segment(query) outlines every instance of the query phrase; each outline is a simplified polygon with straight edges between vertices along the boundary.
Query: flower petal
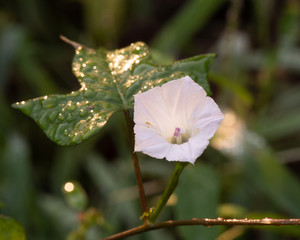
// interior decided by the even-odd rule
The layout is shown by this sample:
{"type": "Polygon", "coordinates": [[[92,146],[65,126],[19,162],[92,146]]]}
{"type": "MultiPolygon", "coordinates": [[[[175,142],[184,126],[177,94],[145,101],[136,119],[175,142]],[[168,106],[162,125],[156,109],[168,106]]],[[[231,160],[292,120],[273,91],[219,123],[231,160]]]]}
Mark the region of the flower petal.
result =
{"type": "Polygon", "coordinates": [[[186,76],[177,80],[171,81],[165,84],[161,88],[161,94],[162,94],[168,109],[169,115],[174,122],[171,135],[174,131],[174,127],[179,127],[188,128],[188,123],[191,116],[198,102],[203,100],[206,96],[206,93],[203,88],[194,82],[190,77],[186,76]]]}
{"type": "Polygon", "coordinates": [[[135,130],[136,135],[135,144],[135,151],[140,151],[145,153],[146,154],[155,158],[164,158],[167,154],[171,146],[171,144],[164,139],[164,138],[153,132],[147,131],[140,126],[135,126],[134,130],[135,130]]]}
{"type": "Polygon", "coordinates": [[[203,88],[194,82],[189,76],[168,82],[160,87],[156,87],[146,92],[135,95],[134,119],[135,125],[134,129],[135,135],[135,151],[140,151],[153,157],[158,158],[165,158],[169,161],[178,161],[194,163],[203,152],[209,143],[209,139],[213,136],[224,116],[213,99],[207,96],[203,88]],[[187,141],[180,144],[175,144],[178,139],[174,142],[174,133],[175,129],[182,129],[185,135],[189,137],[187,141]]]}
{"type": "Polygon", "coordinates": [[[180,144],[171,144],[172,146],[170,150],[166,156],[165,156],[168,161],[177,161],[195,163],[193,162],[197,159],[195,158],[194,160],[193,155],[190,146],[190,145],[187,141],[186,143],[180,144]]]}
{"type": "Polygon", "coordinates": [[[160,93],[161,89],[160,87],[156,87],[144,93],[135,95],[134,118],[134,122],[139,125],[147,125],[158,130],[160,134],[165,135],[167,134],[169,126],[171,120],[168,114],[168,109],[166,104],[160,93]]]}
{"type": "Polygon", "coordinates": [[[199,104],[195,110],[190,120],[191,126],[190,128],[194,130],[193,131],[190,136],[192,136],[200,134],[202,138],[210,139],[212,137],[219,126],[224,117],[219,108],[212,98],[208,97],[206,97],[204,101],[199,104]]]}

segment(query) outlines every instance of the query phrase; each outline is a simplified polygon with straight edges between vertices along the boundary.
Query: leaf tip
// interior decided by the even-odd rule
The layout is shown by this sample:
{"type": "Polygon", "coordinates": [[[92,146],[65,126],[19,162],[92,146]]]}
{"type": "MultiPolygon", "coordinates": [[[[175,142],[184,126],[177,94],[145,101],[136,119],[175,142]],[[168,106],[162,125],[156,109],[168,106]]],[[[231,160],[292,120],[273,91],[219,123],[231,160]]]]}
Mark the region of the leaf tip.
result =
{"type": "Polygon", "coordinates": [[[32,111],[33,106],[32,102],[28,101],[20,101],[22,102],[17,102],[12,104],[11,106],[16,109],[19,109],[20,110],[27,115],[30,115],[32,111]]]}

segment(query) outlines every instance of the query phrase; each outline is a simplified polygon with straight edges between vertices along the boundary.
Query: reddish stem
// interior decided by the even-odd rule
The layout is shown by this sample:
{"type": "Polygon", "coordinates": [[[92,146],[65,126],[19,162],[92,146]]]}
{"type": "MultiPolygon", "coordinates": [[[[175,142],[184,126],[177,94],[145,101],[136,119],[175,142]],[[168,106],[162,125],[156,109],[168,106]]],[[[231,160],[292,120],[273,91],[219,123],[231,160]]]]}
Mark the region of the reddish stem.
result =
{"type": "Polygon", "coordinates": [[[143,184],[140,167],[139,164],[137,155],[135,151],[134,150],[134,139],[133,124],[132,119],[131,119],[129,114],[129,110],[124,110],[124,112],[127,124],[129,134],[131,153],[132,151],[132,159],[136,177],[138,190],[141,204],[142,211],[144,215],[143,217],[145,225],[147,222],[147,216],[144,214],[148,212],[148,209],[143,184]]]}
{"type": "Polygon", "coordinates": [[[237,226],[235,225],[252,226],[273,226],[296,225],[300,225],[300,219],[274,219],[270,218],[256,219],[247,219],[249,218],[241,219],[226,219],[222,218],[212,219],[204,218],[206,219],[198,219],[194,218],[190,220],[179,220],[175,221],[171,220],[159,223],[147,225],[142,225],[125,231],[108,237],[102,240],[115,240],[120,239],[148,231],[164,228],[189,225],[201,225],[207,227],[217,225],[232,225],[237,226]]]}

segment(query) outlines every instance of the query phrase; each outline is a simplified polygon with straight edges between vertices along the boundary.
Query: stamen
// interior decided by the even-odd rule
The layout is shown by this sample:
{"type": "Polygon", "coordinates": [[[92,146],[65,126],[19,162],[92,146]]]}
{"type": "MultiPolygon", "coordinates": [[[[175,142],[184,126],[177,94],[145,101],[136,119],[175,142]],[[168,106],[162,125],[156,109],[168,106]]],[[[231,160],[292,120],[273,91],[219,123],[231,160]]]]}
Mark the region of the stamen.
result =
{"type": "Polygon", "coordinates": [[[182,142],[182,135],[180,131],[182,130],[178,127],[176,127],[174,132],[174,136],[175,138],[176,144],[182,144],[183,140],[182,142]]]}
{"type": "Polygon", "coordinates": [[[180,134],[180,128],[178,127],[176,127],[174,133],[174,137],[178,137],[180,134]]]}
{"type": "Polygon", "coordinates": [[[187,142],[190,137],[190,136],[186,130],[185,129],[185,128],[176,127],[175,129],[172,137],[168,139],[169,142],[173,144],[181,144],[187,142]]]}

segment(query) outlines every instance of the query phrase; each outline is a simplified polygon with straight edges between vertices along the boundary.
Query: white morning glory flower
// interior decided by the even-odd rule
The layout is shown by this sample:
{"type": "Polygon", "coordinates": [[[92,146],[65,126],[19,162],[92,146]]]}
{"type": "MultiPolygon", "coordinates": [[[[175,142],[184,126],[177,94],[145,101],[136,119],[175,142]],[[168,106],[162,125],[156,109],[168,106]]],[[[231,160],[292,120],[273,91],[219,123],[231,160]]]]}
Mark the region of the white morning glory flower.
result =
{"type": "Polygon", "coordinates": [[[177,161],[194,163],[203,152],[209,143],[209,140],[214,134],[224,117],[219,108],[212,98],[208,97],[202,87],[193,81],[190,77],[187,76],[182,78],[168,82],[160,87],[156,87],[145,92],[135,95],[134,115],[135,151],[140,151],[155,158],[165,158],[169,161],[177,161]]]}

